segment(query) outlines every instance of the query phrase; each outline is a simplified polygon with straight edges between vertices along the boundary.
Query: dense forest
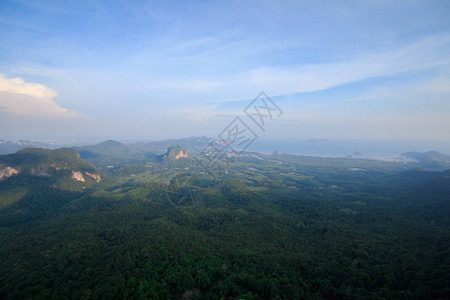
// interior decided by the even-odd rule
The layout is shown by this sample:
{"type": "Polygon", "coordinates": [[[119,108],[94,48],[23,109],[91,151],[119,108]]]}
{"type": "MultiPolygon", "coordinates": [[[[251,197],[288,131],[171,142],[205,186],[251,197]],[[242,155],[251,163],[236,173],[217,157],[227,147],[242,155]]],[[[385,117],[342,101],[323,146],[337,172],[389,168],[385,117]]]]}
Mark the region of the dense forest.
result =
{"type": "Polygon", "coordinates": [[[165,161],[150,160],[144,164],[124,164],[102,169],[102,182],[77,182],[62,170],[49,178],[24,174],[15,175],[0,181],[0,298],[5,299],[446,299],[450,294],[450,171],[431,171],[407,168],[404,164],[365,160],[313,158],[284,155],[248,155],[232,161],[228,172],[219,174],[213,179],[191,160],[165,161]],[[168,197],[168,185],[174,174],[186,174],[196,179],[189,184],[196,187],[195,201],[176,205],[168,197]]]}

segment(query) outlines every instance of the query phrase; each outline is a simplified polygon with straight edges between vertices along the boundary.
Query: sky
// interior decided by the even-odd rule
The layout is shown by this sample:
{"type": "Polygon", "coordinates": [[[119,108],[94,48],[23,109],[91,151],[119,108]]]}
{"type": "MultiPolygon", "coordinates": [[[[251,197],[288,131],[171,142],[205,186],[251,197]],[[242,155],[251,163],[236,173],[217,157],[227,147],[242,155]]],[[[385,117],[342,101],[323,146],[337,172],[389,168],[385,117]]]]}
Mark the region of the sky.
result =
{"type": "Polygon", "coordinates": [[[99,141],[107,139],[132,140],[155,140],[196,136],[216,137],[239,115],[260,137],[294,139],[325,139],[385,141],[398,140],[434,145],[445,145],[450,152],[450,1],[150,1],[49,1],[1,0],[0,5],[0,139],[14,140],[23,139],[66,141],[99,141]],[[262,131],[243,111],[262,91],[282,110],[281,116],[274,117],[262,131]]]}

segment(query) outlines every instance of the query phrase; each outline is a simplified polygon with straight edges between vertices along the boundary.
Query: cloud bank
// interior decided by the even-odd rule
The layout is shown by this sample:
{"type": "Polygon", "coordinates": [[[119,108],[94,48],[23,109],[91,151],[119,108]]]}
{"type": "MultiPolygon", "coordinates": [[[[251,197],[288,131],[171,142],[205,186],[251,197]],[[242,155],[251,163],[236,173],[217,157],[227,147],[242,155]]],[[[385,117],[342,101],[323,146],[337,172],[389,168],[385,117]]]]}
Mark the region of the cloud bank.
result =
{"type": "Polygon", "coordinates": [[[0,74],[0,111],[6,112],[11,114],[18,115],[58,117],[68,117],[72,118],[77,116],[77,113],[60,106],[53,100],[58,94],[47,86],[37,83],[29,83],[20,78],[9,78],[2,74],[0,74]]]}

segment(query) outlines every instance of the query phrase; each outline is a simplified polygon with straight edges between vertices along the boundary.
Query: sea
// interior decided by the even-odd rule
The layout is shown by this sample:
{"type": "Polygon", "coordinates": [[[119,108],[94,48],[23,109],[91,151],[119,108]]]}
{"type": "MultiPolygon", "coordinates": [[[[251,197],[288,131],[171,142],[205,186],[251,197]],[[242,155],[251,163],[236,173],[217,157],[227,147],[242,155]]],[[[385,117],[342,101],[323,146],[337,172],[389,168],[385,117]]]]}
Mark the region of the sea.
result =
{"type": "Polygon", "coordinates": [[[265,138],[262,136],[255,140],[246,150],[265,153],[271,153],[275,152],[309,156],[332,157],[355,157],[386,160],[404,160],[402,153],[415,151],[419,152],[436,151],[445,154],[450,154],[450,143],[408,140],[409,141],[387,140],[378,141],[370,140],[342,140],[320,139],[287,139],[265,138]]]}

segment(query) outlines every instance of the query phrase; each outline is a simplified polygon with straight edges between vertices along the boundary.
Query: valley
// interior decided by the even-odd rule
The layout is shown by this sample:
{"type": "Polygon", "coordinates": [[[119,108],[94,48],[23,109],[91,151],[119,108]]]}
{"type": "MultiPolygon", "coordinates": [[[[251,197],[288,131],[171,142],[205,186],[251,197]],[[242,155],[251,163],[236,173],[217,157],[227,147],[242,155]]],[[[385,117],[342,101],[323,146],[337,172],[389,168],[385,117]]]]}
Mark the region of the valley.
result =
{"type": "Polygon", "coordinates": [[[0,158],[2,168],[13,168],[19,171],[0,181],[0,297],[60,299],[69,297],[86,299],[137,298],[168,299],[224,299],[377,298],[440,298],[448,294],[450,234],[450,171],[437,171],[418,168],[417,164],[364,159],[307,157],[284,154],[243,153],[239,156],[229,155],[224,169],[206,170],[199,163],[203,141],[193,138],[157,145],[126,145],[110,141],[98,145],[62,150],[27,149],[0,158]],[[82,174],[84,181],[73,177],[73,171],[82,174]]]}

